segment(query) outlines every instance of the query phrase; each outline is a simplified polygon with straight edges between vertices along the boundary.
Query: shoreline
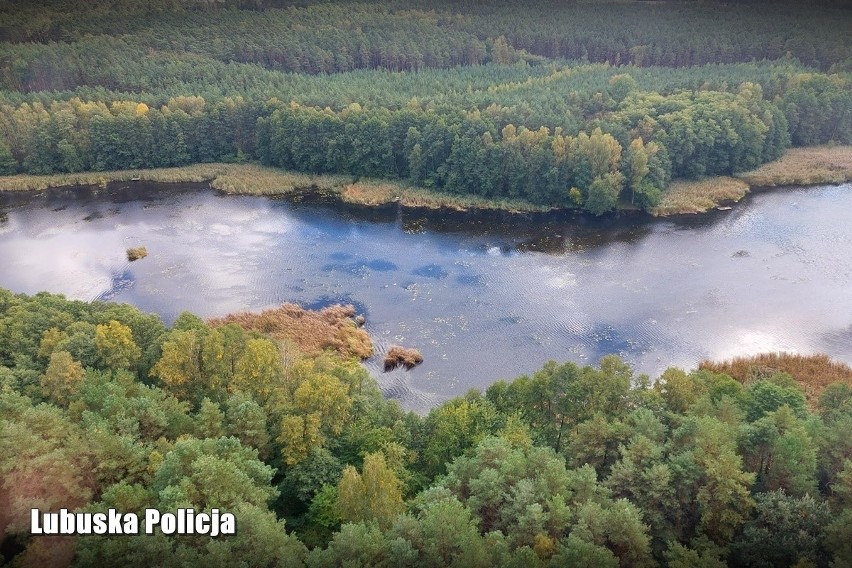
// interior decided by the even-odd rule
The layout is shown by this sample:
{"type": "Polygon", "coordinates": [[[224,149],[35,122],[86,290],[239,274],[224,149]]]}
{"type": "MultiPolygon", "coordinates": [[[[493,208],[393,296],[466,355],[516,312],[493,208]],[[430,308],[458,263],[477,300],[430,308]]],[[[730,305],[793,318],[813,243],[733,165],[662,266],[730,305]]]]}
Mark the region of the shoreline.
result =
{"type": "Polygon", "coordinates": [[[697,180],[673,180],[662,201],[651,213],[654,217],[664,217],[704,213],[720,207],[737,203],[752,191],[823,185],[838,185],[852,181],[852,146],[844,145],[789,148],[782,157],[750,171],[737,173],[730,176],[718,176],[697,180]]]}
{"type": "MultiPolygon", "coordinates": [[[[573,208],[556,208],[538,205],[520,200],[498,200],[469,196],[458,196],[436,192],[391,180],[357,180],[349,176],[326,174],[305,174],[252,164],[210,163],[169,168],[40,175],[20,174],[0,177],[0,192],[38,192],[52,189],[85,187],[104,188],[111,183],[140,182],[179,184],[186,183],[207,183],[210,188],[231,195],[286,196],[312,195],[333,197],[348,205],[378,207],[396,204],[404,208],[456,211],[496,211],[517,214],[577,210],[573,208]]],[[[780,159],[748,172],[695,180],[673,180],[658,206],[648,213],[655,218],[702,213],[738,202],[752,190],[836,184],[852,181],[852,146],[817,146],[790,149],[780,159]]],[[[635,211],[619,208],[618,213],[635,211]]]]}
{"type": "Polygon", "coordinates": [[[142,182],[172,184],[209,184],[210,188],[228,195],[250,195],[276,197],[305,195],[330,196],[350,205],[376,207],[398,204],[402,207],[463,212],[474,210],[485,210],[513,213],[535,213],[553,211],[552,207],[543,206],[520,200],[495,200],[472,196],[460,196],[436,192],[413,186],[401,181],[364,179],[358,180],[350,176],[331,174],[304,174],[251,163],[207,163],[169,168],[139,169],[95,172],[85,172],[41,175],[21,174],[0,177],[0,193],[35,192],[65,188],[106,188],[109,184],[125,182],[142,182]]]}

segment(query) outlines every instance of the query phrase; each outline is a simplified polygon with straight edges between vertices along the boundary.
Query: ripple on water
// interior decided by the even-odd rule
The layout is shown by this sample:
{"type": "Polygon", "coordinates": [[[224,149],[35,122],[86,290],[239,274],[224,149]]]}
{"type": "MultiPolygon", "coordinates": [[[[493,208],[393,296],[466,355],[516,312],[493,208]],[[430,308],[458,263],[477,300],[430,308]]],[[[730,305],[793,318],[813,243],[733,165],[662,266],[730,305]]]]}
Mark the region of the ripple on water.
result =
{"type": "Polygon", "coordinates": [[[110,196],[79,199],[69,191],[53,199],[0,196],[6,220],[0,224],[0,267],[0,285],[29,294],[44,288],[80,299],[98,297],[131,302],[170,321],[185,309],[206,317],[238,310],[257,310],[291,301],[316,309],[334,303],[352,303],[361,314],[368,311],[367,326],[379,350],[392,342],[420,349],[426,361],[415,369],[383,373],[380,356],[364,364],[389,396],[399,399],[405,407],[422,410],[447,397],[536,370],[546,359],[592,363],[608,352],[620,352],[639,372],[657,373],[669,365],[693,366],[702,358],[726,355],[732,345],[738,355],[757,349],[782,346],[802,352],[823,351],[852,363],[852,224],[848,223],[852,194],[848,186],[842,191],[831,188],[754,195],[726,215],[651,223],[638,219],[578,219],[514,222],[429,217],[417,235],[406,234],[395,215],[367,215],[347,210],[247,197],[223,198],[209,191],[146,194],[122,206],[113,217],[80,221],[94,211],[107,212],[115,208],[110,196]],[[128,268],[123,256],[128,243],[146,244],[153,256],[128,268]],[[800,207],[793,212],[789,205],[792,196],[800,207]]]}
{"type": "Polygon", "coordinates": [[[485,282],[482,276],[478,274],[461,274],[456,277],[456,282],[462,285],[471,286],[484,286],[485,282]]]}

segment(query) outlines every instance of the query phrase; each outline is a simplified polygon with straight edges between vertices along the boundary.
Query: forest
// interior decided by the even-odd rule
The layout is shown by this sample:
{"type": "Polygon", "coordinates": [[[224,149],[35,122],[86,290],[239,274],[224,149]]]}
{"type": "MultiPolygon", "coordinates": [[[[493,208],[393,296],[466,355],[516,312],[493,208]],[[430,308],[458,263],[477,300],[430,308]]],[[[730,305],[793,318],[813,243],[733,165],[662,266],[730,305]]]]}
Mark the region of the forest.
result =
{"type": "Polygon", "coordinates": [[[344,2],[297,4],[262,1],[213,2],[164,0],[143,3],[125,0],[89,3],[68,17],[55,2],[6,2],[0,18],[0,175],[135,169],[215,162],[253,162],[299,172],[398,180],[444,194],[515,200],[600,214],[619,208],[652,210],[674,178],[696,179],[750,170],[780,157],[788,147],[852,143],[852,11],[828,3],[818,9],[791,4],[536,2],[529,6],[498,2],[436,2],[427,11],[413,2],[344,2]]]}
{"type": "MultiPolygon", "coordinates": [[[[208,321],[184,312],[171,325],[130,305],[72,300],[45,292],[30,296],[0,288],[0,565],[41,566],[448,567],[838,568],[852,564],[852,370],[822,361],[819,389],[767,355],[753,365],[713,364],[643,376],[615,355],[587,365],[551,360],[525,377],[489,377],[492,386],[447,400],[421,416],[386,398],[361,362],[373,353],[369,338],[344,307],[320,314],[289,306],[292,318],[239,314],[208,321]],[[187,508],[234,512],[238,528],[234,536],[31,536],[30,510],[104,512],[187,508]]],[[[676,180],[698,180],[748,171],[778,159],[791,147],[852,145],[852,11],[843,3],[578,0],[434,0],[343,0],[4,0],[0,2],[0,176],[112,171],[222,163],[308,174],[343,174],[356,181],[392,180],[442,195],[523,202],[602,215],[617,210],[653,210],[676,180]]]]}
{"type": "Polygon", "coordinates": [[[185,312],[168,328],[159,318],[123,304],[71,301],[44,292],[30,297],[0,289],[0,551],[12,565],[141,566],[231,565],[312,567],[361,566],[502,566],[837,567],[852,564],[852,439],[852,388],[848,377],[814,392],[764,359],[742,380],[733,379],[742,369],[668,370],[652,382],[612,355],[593,366],[548,362],[539,371],[446,401],[423,416],[402,410],[395,401],[383,399],[373,379],[346,350],[305,351],[293,342],[253,330],[261,321],[241,316],[206,322],[185,312]],[[88,511],[194,508],[235,512],[238,533],[228,538],[151,536],[30,536],[29,521],[31,507],[88,511]]]}

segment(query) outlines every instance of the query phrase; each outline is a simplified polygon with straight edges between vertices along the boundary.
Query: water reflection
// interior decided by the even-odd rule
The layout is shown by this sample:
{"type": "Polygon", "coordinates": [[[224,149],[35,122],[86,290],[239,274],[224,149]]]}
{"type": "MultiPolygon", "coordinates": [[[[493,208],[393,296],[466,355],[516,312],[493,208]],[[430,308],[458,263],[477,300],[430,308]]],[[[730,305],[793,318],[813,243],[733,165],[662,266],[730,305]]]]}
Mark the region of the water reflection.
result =
{"type": "Polygon", "coordinates": [[[639,370],[655,375],[671,364],[689,367],[704,357],[717,358],[768,350],[823,351],[852,363],[852,225],[847,222],[852,196],[850,185],[759,194],[731,211],[659,222],[636,216],[598,220],[562,213],[519,215],[491,212],[470,214],[350,207],[310,197],[296,201],[219,195],[198,184],[177,188],[138,183],[93,190],[0,195],[0,286],[29,294],[45,289],[83,299],[123,300],[172,320],[184,309],[208,316],[296,301],[314,309],[338,302],[354,304],[367,318],[379,355],[366,363],[387,392],[411,408],[423,409],[447,396],[535,370],[547,359],[593,362],[610,351],[624,356],[639,370]],[[395,342],[419,348],[426,358],[424,364],[410,371],[381,372],[381,353],[395,342]],[[146,245],[150,256],[131,265],[125,258],[126,247],[146,245]]]}

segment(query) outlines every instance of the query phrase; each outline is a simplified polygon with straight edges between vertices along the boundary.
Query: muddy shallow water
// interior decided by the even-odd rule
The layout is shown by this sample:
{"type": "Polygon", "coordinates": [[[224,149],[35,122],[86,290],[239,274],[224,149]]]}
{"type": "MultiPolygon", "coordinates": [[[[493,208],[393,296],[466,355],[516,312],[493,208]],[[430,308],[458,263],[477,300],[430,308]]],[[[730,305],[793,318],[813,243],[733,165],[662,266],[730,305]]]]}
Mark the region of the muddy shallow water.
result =
{"type": "Polygon", "coordinates": [[[640,371],[655,375],[670,365],[693,367],[701,358],[720,358],[771,350],[821,351],[852,364],[852,185],[760,192],[729,211],[677,220],[651,220],[640,216],[599,220],[568,215],[440,214],[386,209],[368,210],[260,197],[226,196],[195,186],[161,186],[126,182],[101,191],[56,190],[38,194],[0,194],[0,286],[19,292],[53,291],[84,300],[103,299],[131,303],[171,321],[184,309],[207,317],[294,301],[313,308],[336,302],[352,303],[367,316],[367,328],[376,341],[378,355],[365,363],[387,393],[409,408],[422,410],[452,395],[535,370],[548,359],[595,363],[605,353],[619,353],[640,371]],[[382,372],[381,353],[393,342],[421,349],[426,362],[410,371],[382,372]],[[150,256],[128,264],[125,249],[144,244],[150,256]]]}

